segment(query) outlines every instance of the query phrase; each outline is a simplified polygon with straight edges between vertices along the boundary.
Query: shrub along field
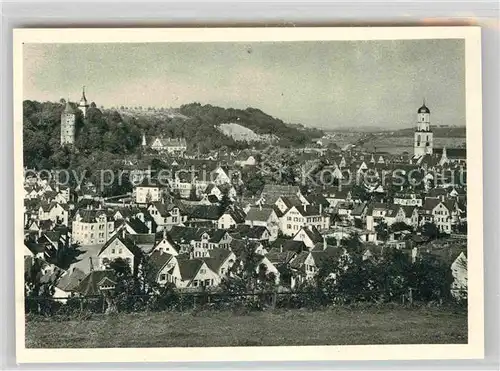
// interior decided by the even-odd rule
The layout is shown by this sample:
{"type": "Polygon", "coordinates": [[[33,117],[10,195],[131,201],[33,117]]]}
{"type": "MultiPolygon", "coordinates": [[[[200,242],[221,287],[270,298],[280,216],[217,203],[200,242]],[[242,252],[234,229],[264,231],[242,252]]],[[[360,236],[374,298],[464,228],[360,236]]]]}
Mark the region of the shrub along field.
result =
{"type": "Polygon", "coordinates": [[[111,315],[93,314],[83,319],[28,317],[26,324],[26,348],[162,347],[282,346],[287,345],[335,345],[467,343],[467,314],[463,309],[452,307],[406,306],[386,304],[382,305],[360,305],[353,307],[337,307],[313,311],[298,309],[255,312],[213,311],[206,310],[186,312],[160,312],[122,313],[111,315]]]}

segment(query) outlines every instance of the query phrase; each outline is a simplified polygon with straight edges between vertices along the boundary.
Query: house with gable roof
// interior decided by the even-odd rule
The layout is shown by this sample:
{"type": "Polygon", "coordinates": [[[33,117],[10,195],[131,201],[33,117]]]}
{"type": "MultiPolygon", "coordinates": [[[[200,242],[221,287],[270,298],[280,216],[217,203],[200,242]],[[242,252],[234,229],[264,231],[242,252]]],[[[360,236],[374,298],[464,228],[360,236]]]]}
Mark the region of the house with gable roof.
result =
{"type": "Polygon", "coordinates": [[[206,263],[210,269],[214,272],[221,278],[228,275],[230,270],[232,266],[236,260],[236,255],[229,249],[216,248],[209,250],[209,257],[202,258],[206,263]]]}
{"type": "Polygon", "coordinates": [[[178,259],[176,264],[167,272],[167,280],[174,283],[177,288],[184,289],[186,288],[191,289],[200,289],[198,290],[209,289],[218,286],[220,282],[220,278],[216,272],[212,271],[203,259],[178,259]]]}
{"type": "Polygon", "coordinates": [[[153,202],[159,202],[162,198],[162,187],[159,183],[157,179],[149,178],[150,177],[145,177],[140,184],[136,185],[133,191],[133,195],[135,195],[135,202],[138,204],[147,204],[153,202]]]}
{"type": "Polygon", "coordinates": [[[176,243],[173,240],[169,233],[164,233],[163,238],[156,242],[151,251],[152,252],[160,251],[164,253],[171,254],[169,255],[175,256],[179,255],[180,247],[178,247],[176,243]]]}
{"type": "Polygon", "coordinates": [[[419,224],[423,225],[427,223],[434,223],[441,232],[450,234],[452,231],[452,226],[456,223],[458,212],[456,203],[448,201],[442,201],[439,199],[429,198],[425,200],[424,204],[420,210],[420,219],[419,224]]]}
{"type": "Polygon", "coordinates": [[[108,269],[106,270],[96,270],[92,271],[85,276],[74,290],[83,296],[98,296],[102,295],[103,291],[112,290],[116,287],[117,279],[113,270],[108,269]]]}
{"type": "Polygon", "coordinates": [[[235,238],[231,242],[230,246],[230,250],[235,253],[238,258],[242,256],[246,256],[249,251],[259,255],[266,255],[268,251],[267,250],[268,245],[262,241],[254,240],[250,240],[246,238],[240,239],[235,238]]]}
{"type": "Polygon", "coordinates": [[[414,227],[414,228],[418,226],[419,215],[418,211],[418,207],[412,206],[402,206],[402,208],[405,214],[405,218],[404,222],[408,225],[414,227]]]}
{"type": "Polygon", "coordinates": [[[309,251],[304,251],[295,256],[295,258],[291,260],[290,265],[292,272],[291,287],[293,288],[300,284],[314,279],[322,265],[327,263],[330,261],[339,260],[344,253],[343,249],[330,246],[323,250],[309,251]]]}
{"type": "Polygon", "coordinates": [[[384,218],[385,223],[389,226],[395,223],[401,222],[405,222],[406,218],[406,215],[402,206],[394,204],[388,204],[384,218]]]}
{"type": "Polygon", "coordinates": [[[136,218],[131,218],[127,220],[117,220],[114,222],[115,226],[114,232],[110,235],[112,236],[117,233],[123,233],[125,231],[127,235],[148,234],[152,233],[152,232],[145,223],[143,223],[140,219],[136,218]]]}
{"type": "Polygon", "coordinates": [[[58,301],[66,302],[67,301],[63,298],[67,298],[76,293],[79,285],[81,281],[85,278],[86,274],[82,271],[75,267],[73,267],[68,270],[63,272],[56,282],[54,289],[54,297],[58,298],[58,301]]]}
{"type": "Polygon", "coordinates": [[[330,204],[332,208],[333,207],[337,206],[338,203],[343,202],[352,202],[352,193],[350,187],[332,186],[333,187],[325,188],[322,192],[323,195],[330,204]]]}
{"type": "Polygon", "coordinates": [[[120,234],[116,234],[108,240],[102,247],[97,255],[99,263],[99,269],[106,269],[111,262],[119,258],[128,263],[133,273],[137,273],[137,268],[141,260],[142,252],[138,246],[129,239],[120,234]]]}
{"type": "Polygon", "coordinates": [[[215,248],[220,248],[229,249],[231,242],[233,239],[227,230],[211,229],[200,228],[196,232],[192,241],[192,253],[194,258],[201,257],[205,257],[209,256],[209,251],[215,248]]]}
{"type": "Polygon", "coordinates": [[[161,249],[155,249],[149,256],[149,260],[151,265],[151,269],[149,273],[151,279],[161,285],[166,285],[167,283],[171,283],[175,284],[172,275],[168,273],[172,271],[178,265],[178,261],[175,256],[161,249]]]}
{"type": "Polygon", "coordinates": [[[270,233],[267,227],[261,226],[253,226],[245,224],[240,224],[242,225],[237,225],[235,229],[230,232],[233,237],[239,239],[243,238],[252,241],[259,241],[263,242],[266,241],[270,241],[270,233]]]}
{"type": "Polygon", "coordinates": [[[187,221],[188,217],[187,213],[177,203],[173,202],[167,203],[158,202],[154,202],[148,205],[147,210],[154,220],[157,226],[157,230],[161,231],[165,228],[172,226],[181,225],[187,221]]]}
{"type": "Polygon", "coordinates": [[[160,152],[165,152],[172,155],[184,156],[187,149],[187,144],[185,138],[170,138],[156,137],[151,145],[151,149],[160,152]]]}
{"type": "Polygon", "coordinates": [[[55,224],[61,224],[69,227],[68,221],[69,215],[69,208],[67,204],[61,204],[54,202],[46,203],[48,202],[42,202],[39,208],[38,213],[38,218],[40,221],[45,220],[51,220],[55,224]]]}
{"type": "Polygon", "coordinates": [[[293,238],[294,241],[300,241],[304,242],[305,246],[310,249],[314,248],[316,244],[324,242],[324,238],[318,230],[314,225],[310,225],[301,228],[295,235],[293,238]]]}
{"type": "Polygon", "coordinates": [[[211,205],[198,205],[192,208],[187,211],[188,220],[185,224],[193,227],[198,226],[205,226],[216,227],[220,218],[223,214],[225,210],[222,210],[220,206],[216,204],[211,205]]]}
{"type": "Polygon", "coordinates": [[[301,194],[299,186],[284,185],[270,184],[265,184],[259,198],[258,203],[271,205],[276,203],[276,202],[280,197],[284,197],[293,196],[297,197],[301,194]]]}
{"type": "Polygon", "coordinates": [[[280,226],[280,222],[275,210],[272,206],[268,206],[264,207],[260,205],[256,207],[251,207],[247,213],[245,219],[245,224],[254,227],[265,227],[269,232],[269,240],[273,241],[277,238],[280,226]]]}
{"type": "Polygon", "coordinates": [[[319,206],[305,205],[300,206],[296,205],[293,206],[284,213],[281,224],[281,230],[284,235],[291,236],[295,235],[303,226],[315,226],[320,231],[330,229],[330,216],[323,213],[321,203],[319,206]]]}
{"type": "Polygon", "coordinates": [[[246,214],[243,209],[237,206],[232,205],[232,206],[227,208],[217,221],[218,229],[232,229],[236,227],[236,226],[245,222],[246,214]]]}

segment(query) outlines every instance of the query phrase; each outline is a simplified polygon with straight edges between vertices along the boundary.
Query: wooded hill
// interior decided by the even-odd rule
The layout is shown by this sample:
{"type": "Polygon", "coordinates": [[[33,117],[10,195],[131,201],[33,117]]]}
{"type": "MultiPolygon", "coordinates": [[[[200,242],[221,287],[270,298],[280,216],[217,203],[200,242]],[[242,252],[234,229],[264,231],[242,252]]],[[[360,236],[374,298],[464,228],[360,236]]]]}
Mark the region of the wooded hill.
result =
{"type": "MultiPolygon", "coordinates": [[[[220,124],[235,122],[259,134],[277,137],[276,145],[301,147],[324,134],[321,130],[306,128],[300,125],[290,125],[255,108],[240,109],[224,108],[196,103],[184,105],[178,109],[179,115],[164,115],[160,111],[156,114],[150,110],[144,114],[138,112],[134,115],[122,114],[113,109],[100,109],[92,102],[85,119],[80,110],[77,110],[76,126],[77,130],[75,146],[80,154],[89,155],[97,151],[107,152],[115,155],[134,154],[141,148],[142,132],[146,135],[149,145],[155,137],[162,136],[187,139],[188,151],[207,153],[211,150],[224,149],[244,149],[254,144],[242,142],[220,132],[217,128],[220,124]]],[[[66,155],[60,144],[60,118],[65,106],[64,100],[57,102],[41,102],[26,100],[23,104],[24,164],[29,167],[46,168],[58,166],[66,155]]]]}

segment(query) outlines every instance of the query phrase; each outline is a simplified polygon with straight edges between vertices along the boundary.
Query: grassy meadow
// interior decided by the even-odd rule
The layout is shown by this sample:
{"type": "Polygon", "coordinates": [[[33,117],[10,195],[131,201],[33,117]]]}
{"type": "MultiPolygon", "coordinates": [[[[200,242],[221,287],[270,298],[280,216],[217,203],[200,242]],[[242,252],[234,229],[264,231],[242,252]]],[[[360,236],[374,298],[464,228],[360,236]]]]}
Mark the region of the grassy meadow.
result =
{"type": "Polygon", "coordinates": [[[378,344],[420,344],[467,343],[467,312],[450,308],[422,307],[368,307],[364,308],[334,308],[313,311],[303,310],[279,310],[239,314],[229,311],[172,312],[138,313],[108,315],[96,314],[85,320],[70,320],[63,318],[30,318],[26,323],[26,347],[31,348],[167,347],[275,346],[294,345],[355,345],[378,344]]]}

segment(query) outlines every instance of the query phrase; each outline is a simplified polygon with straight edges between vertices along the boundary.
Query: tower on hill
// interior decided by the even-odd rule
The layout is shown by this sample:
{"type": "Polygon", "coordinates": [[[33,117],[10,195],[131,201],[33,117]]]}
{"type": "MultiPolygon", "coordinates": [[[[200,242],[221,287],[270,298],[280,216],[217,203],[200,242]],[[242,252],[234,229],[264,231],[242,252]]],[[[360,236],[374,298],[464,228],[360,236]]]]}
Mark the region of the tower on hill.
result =
{"type": "Polygon", "coordinates": [[[61,145],[73,145],[75,140],[76,111],[68,100],[66,103],[65,108],[61,115],[61,145]]]}
{"type": "Polygon", "coordinates": [[[429,108],[425,104],[425,99],[423,105],[418,109],[417,116],[417,126],[416,130],[414,134],[414,157],[420,157],[424,155],[433,153],[433,134],[430,127],[430,112],[429,108]]]}

